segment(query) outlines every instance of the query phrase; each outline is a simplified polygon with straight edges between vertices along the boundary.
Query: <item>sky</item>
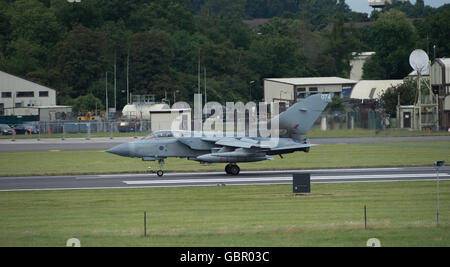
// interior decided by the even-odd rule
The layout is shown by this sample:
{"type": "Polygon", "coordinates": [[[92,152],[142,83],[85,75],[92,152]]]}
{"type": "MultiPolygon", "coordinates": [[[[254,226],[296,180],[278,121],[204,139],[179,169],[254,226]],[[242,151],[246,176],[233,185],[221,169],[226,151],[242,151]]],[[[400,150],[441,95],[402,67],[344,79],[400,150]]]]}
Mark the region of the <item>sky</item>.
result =
{"type": "MultiPolygon", "coordinates": [[[[353,11],[358,12],[371,13],[372,9],[369,5],[368,2],[370,1],[366,0],[345,0],[345,1],[350,7],[353,11]]],[[[444,4],[446,4],[450,3],[450,0],[425,0],[425,5],[431,6],[434,7],[438,7],[444,4]]],[[[410,0],[413,4],[417,1],[414,0],[410,0]]]]}

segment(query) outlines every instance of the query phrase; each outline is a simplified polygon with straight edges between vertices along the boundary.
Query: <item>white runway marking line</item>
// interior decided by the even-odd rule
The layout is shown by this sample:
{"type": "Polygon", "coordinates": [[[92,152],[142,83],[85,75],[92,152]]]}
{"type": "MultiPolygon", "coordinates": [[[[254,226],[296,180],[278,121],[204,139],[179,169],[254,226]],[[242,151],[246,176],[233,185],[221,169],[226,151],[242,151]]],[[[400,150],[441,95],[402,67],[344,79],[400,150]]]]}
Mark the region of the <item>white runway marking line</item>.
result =
{"type": "MultiPolygon", "coordinates": [[[[263,178],[232,178],[210,179],[187,179],[165,180],[138,181],[123,181],[123,183],[130,185],[138,185],[161,184],[174,184],[181,183],[179,184],[202,183],[225,183],[248,182],[257,182],[280,181],[291,181],[293,177],[265,177],[263,178]]],[[[352,175],[330,176],[311,176],[311,181],[320,180],[341,180],[364,179],[377,179],[414,178],[421,178],[436,177],[436,174],[388,174],[386,175],[352,175]]],[[[446,174],[440,174],[439,178],[446,178],[450,177],[448,173],[446,174]]]]}
{"type": "Polygon", "coordinates": [[[132,185],[145,184],[172,184],[183,183],[181,184],[188,183],[224,183],[243,182],[247,182],[270,181],[288,181],[292,180],[292,177],[267,177],[263,178],[236,178],[228,179],[224,178],[220,179],[186,179],[168,180],[164,180],[142,181],[122,181],[126,184],[132,185]]]}
{"type": "MultiPolygon", "coordinates": [[[[241,174],[261,174],[280,173],[284,173],[291,174],[289,173],[318,172],[348,172],[371,171],[386,171],[403,170],[406,168],[362,168],[358,169],[321,169],[299,170],[282,170],[260,171],[242,171],[241,174]]],[[[89,175],[77,176],[76,179],[99,179],[122,178],[125,176],[142,177],[150,177],[154,176],[154,173],[150,173],[140,174],[127,173],[121,174],[111,174],[89,175]]],[[[192,175],[202,176],[207,175],[223,175],[224,172],[180,172],[176,173],[168,173],[164,174],[165,177],[169,176],[192,175]]]]}

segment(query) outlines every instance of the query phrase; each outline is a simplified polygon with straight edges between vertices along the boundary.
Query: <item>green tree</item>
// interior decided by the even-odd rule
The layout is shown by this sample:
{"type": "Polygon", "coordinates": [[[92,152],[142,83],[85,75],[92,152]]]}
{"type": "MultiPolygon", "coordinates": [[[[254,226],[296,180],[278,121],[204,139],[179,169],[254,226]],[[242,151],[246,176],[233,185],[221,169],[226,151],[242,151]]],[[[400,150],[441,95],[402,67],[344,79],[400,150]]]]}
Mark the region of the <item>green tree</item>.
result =
{"type": "Polygon", "coordinates": [[[435,9],[429,6],[425,6],[424,1],[425,0],[416,0],[414,5],[409,1],[405,1],[393,0],[392,3],[387,3],[385,7],[384,6],[384,11],[388,11],[394,9],[398,10],[404,13],[410,18],[421,18],[432,15],[435,11],[435,9]]]}
{"type": "Polygon", "coordinates": [[[186,0],[155,0],[151,2],[144,4],[130,15],[130,23],[131,29],[136,32],[154,29],[162,30],[168,32],[173,32],[179,30],[186,31],[192,33],[195,31],[195,22],[190,3],[186,0]]]}
{"type": "Polygon", "coordinates": [[[103,105],[101,100],[96,97],[92,94],[87,94],[87,95],[76,97],[78,98],[74,99],[72,103],[74,112],[85,111],[103,110],[104,110],[104,105],[103,105]]]}
{"type": "Polygon", "coordinates": [[[7,43],[9,42],[11,29],[9,19],[4,12],[4,11],[0,6],[0,61],[5,56],[7,43]]]}
{"type": "Polygon", "coordinates": [[[52,11],[40,2],[31,0],[18,0],[0,8],[0,28],[2,28],[2,34],[0,34],[0,48],[3,55],[0,59],[0,65],[3,70],[25,78],[30,72],[38,72],[45,73],[44,69],[48,67],[56,43],[62,35],[62,29],[58,23],[52,11]]]}
{"type": "Polygon", "coordinates": [[[57,1],[53,0],[52,7],[60,25],[64,27],[67,31],[71,31],[74,26],[78,25],[82,25],[85,27],[93,29],[99,27],[104,23],[102,15],[102,9],[98,8],[93,1],[87,1],[75,2],[71,3],[67,1],[57,1]]]}
{"type": "Polygon", "coordinates": [[[12,30],[11,34],[14,39],[23,38],[39,45],[44,49],[53,49],[59,39],[62,35],[62,29],[58,23],[56,17],[51,9],[44,6],[41,2],[32,0],[17,0],[12,3],[9,8],[8,13],[11,18],[10,22],[12,30]]]}
{"type": "Polygon", "coordinates": [[[21,75],[25,76],[29,72],[35,71],[40,68],[40,59],[45,58],[44,51],[36,44],[23,38],[19,38],[8,43],[6,51],[6,56],[1,64],[4,64],[4,68],[9,72],[20,76],[21,75]]]}
{"type": "Polygon", "coordinates": [[[307,66],[307,59],[300,51],[297,43],[288,37],[278,36],[261,36],[261,37],[253,41],[249,51],[251,58],[249,65],[253,71],[257,73],[263,78],[292,77],[298,77],[307,76],[310,72],[307,66]]]}
{"type": "Polygon", "coordinates": [[[69,94],[73,97],[77,97],[81,95],[85,95],[89,93],[88,89],[92,83],[100,78],[105,76],[106,69],[106,57],[107,53],[106,37],[103,32],[91,30],[81,25],[77,25],[69,33],[66,39],[58,43],[56,53],[56,69],[60,75],[61,83],[65,85],[62,91],[62,95],[69,94]]]}
{"type": "Polygon", "coordinates": [[[393,9],[388,12],[382,13],[373,26],[372,31],[372,36],[374,44],[374,51],[377,53],[366,62],[364,68],[363,79],[399,79],[405,77],[411,70],[409,63],[409,55],[414,50],[417,37],[415,29],[402,12],[393,9]],[[375,72],[368,72],[375,69],[379,70],[375,72]]]}
{"type": "MultiPolygon", "coordinates": [[[[433,45],[436,45],[436,57],[449,57],[450,55],[450,7],[449,9],[445,9],[438,13],[432,16],[427,17],[425,20],[417,22],[417,29],[422,41],[422,46],[427,52],[427,50],[433,53],[433,45]],[[428,47],[426,47],[428,43],[428,47]]],[[[434,55],[430,55],[430,59],[431,57],[434,55]]]]}
{"type": "Polygon", "coordinates": [[[299,0],[299,16],[304,20],[308,20],[312,24],[318,29],[322,29],[328,25],[338,13],[347,15],[351,12],[348,6],[341,0],[338,2],[335,0],[299,0]]]}
{"type": "Polygon", "coordinates": [[[348,28],[344,26],[344,18],[342,14],[338,14],[333,21],[333,26],[331,30],[327,36],[327,42],[324,54],[331,56],[334,60],[335,67],[337,76],[345,77],[349,77],[350,67],[349,61],[350,61],[353,52],[360,52],[359,49],[361,49],[362,45],[358,38],[356,37],[354,28],[348,28]]]}
{"type": "Polygon", "coordinates": [[[391,87],[384,91],[384,92],[380,97],[380,101],[386,112],[386,113],[391,114],[392,117],[395,117],[397,110],[398,100],[398,96],[400,93],[400,105],[411,105],[415,104],[415,101],[417,93],[417,85],[416,81],[410,79],[406,79],[403,84],[391,87]]]}
{"type": "Polygon", "coordinates": [[[246,0],[230,0],[226,1],[220,0],[209,0],[202,6],[201,11],[202,15],[207,15],[213,13],[218,15],[222,17],[232,17],[241,18],[245,17],[245,6],[246,0]]]}
{"type": "Polygon", "coordinates": [[[140,32],[131,36],[130,43],[130,68],[131,78],[130,85],[133,90],[133,92],[141,94],[155,94],[159,97],[165,96],[164,95],[165,90],[171,88],[171,70],[170,66],[173,58],[173,54],[169,37],[166,33],[153,31],[151,32],[140,32]]]}

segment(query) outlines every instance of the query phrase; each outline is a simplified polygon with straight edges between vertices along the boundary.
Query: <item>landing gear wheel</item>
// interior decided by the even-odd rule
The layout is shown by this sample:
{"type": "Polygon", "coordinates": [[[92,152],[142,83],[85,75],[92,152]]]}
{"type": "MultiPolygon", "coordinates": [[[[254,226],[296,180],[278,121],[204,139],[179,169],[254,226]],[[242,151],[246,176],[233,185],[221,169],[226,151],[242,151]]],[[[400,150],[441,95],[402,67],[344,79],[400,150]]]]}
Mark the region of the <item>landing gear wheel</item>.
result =
{"type": "Polygon", "coordinates": [[[225,167],[225,171],[229,176],[231,174],[230,170],[231,164],[227,164],[225,167]]]}
{"type": "Polygon", "coordinates": [[[158,162],[159,166],[159,170],[156,172],[159,177],[163,176],[164,173],[162,169],[163,169],[164,161],[164,159],[159,159],[158,162]]]}
{"type": "Polygon", "coordinates": [[[232,175],[238,175],[240,171],[240,168],[236,165],[230,165],[229,169],[229,173],[232,175]]]}

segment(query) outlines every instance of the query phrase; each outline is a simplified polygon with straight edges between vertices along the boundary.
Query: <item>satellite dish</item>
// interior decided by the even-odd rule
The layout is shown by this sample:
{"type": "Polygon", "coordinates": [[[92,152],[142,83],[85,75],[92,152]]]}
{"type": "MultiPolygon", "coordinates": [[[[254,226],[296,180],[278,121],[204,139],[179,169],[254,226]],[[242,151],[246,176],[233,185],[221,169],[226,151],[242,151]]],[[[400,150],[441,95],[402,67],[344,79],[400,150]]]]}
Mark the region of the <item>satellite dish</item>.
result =
{"type": "Polygon", "coordinates": [[[426,52],[420,49],[416,49],[410,54],[409,61],[411,67],[420,74],[427,74],[429,58],[426,52]]]}

